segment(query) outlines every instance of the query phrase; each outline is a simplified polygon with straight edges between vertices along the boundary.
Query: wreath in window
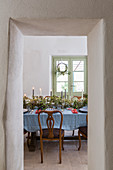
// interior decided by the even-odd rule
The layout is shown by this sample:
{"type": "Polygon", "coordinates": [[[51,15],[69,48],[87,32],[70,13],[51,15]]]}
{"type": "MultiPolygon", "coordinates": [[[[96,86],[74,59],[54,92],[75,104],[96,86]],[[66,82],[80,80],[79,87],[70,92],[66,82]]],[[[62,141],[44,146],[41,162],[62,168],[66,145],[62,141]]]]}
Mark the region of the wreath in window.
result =
{"type": "Polygon", "coordinates": [[[68,72],[68,68],[67,64],[63,63],[60,63],[56,66],[56,70],[55,74],[58,73],[58,75],[62,75],[69,74],[70,76],[71,72],[68,72]],[[62,70],[62,68],[63,68],[63,69],[62,70]]]}

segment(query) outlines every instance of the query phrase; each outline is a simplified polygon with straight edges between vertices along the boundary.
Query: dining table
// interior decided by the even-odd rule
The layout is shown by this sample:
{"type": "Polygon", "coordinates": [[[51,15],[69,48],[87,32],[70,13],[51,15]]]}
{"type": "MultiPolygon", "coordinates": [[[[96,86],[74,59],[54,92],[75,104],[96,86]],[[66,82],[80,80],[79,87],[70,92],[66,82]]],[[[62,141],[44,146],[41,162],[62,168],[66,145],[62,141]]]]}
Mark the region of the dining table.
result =
{"type": "MultiPolygon", "coordinates": [[[[68,131],[76,130],[77,129],[82,126],[86,126],[87,124],[86,119],[87,111],[87,107],[83,107],[82,110],[77,109],[77,113],[73,113],[71,109],[70,108],[62,109],[58,109],[62,112],[63,116],[63,120],[62,129],[68,131]]],[[[23,117],[24,115],[24,129],[29,132],[31,132],[32,136],[31,134],[32,140],[33,140],[34,140],[34,136],[36,136],[36,132],[40,130],[39,124],[38,121],[38,114],[36,114],[36,110],[38,109],[34,109],[34,110],[27,112],[29,111],[24,112],[23,117]]],[[[48,115],[46,113],[42,113],[40,116],[41,126],[42,124],[42,129],[48,128],[47,127],[46,120],[48,115]]],[[[55,120],[54,128],[59,128],[60,124],[60,121],[61,117],[59,113],[55,113],[54,115],[53,113],[54,122],[55,120]]],[[[29,148],[29,151],[35,151],[34,146],[31,146],[31,148],[29,148]]],[[[46,110],[52,110],[54,109],[49,108],[46,110]]],[[[33,141],[31,143],[33,144],[33,141]]]]}

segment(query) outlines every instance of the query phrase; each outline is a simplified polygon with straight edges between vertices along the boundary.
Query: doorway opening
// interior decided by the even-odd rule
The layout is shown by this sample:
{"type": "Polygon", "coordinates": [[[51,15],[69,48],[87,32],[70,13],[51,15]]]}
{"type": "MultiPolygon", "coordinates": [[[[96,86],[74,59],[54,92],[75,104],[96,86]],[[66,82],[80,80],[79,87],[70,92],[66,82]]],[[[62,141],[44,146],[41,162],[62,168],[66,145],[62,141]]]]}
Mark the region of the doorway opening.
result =
{"type": "Polygon", "coordinates": [[[104,61],[104,49],[103,20],[98,20],[92,19],[94,20],[68,19],[61,19],[39,20],[22,19],[16,20],[11,19],[10,24],[10,45],[8,77],[7,96],[7,114],[6,131],[6,135],[8,139],[6,142],[6,161],[8,167],[14,167],[18,170],[23,169],[23,115],[19,113],[23,113],[23,105],[22,101],[23,93],[23,56],[24,40],[24,36],[84,36],[88,36],[88,102],[89,122],[89,126],[88,124],[89,129],[88,148],[88,168],[91,169],[95,163],[98,167],[98,160],[99,162],[98,156],[102,159],[101,162],[104,162],[104,157],[105,153],[104,146],[104,92],[103,83],[104,75],[103,77],[104,69],[103,71],[104,61]],[[99,135],[100,143],[96,143],[97,138],[95,137],[99,135]],[[14,163],[9,161],[10,154],[12,154],[12,159],[14,163]],[[99,155],[96,154],[98,150],[100,150],[99,155]],[[98,130],[98,124],[101,127],[98,130]],[[96,109],[98,112],[95,113],[96,109]]]}

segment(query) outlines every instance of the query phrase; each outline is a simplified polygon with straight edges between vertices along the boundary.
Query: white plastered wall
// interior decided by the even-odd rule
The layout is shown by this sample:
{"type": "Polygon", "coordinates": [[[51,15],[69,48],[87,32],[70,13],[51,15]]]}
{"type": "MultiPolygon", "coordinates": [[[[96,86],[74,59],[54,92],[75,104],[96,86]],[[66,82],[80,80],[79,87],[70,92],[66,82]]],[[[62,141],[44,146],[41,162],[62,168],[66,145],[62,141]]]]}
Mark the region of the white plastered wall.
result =
{"type": "MultiPolygon", "coordinates": [[[[89,0],[85,1],[81,0],[44,0],[33,0],[35,1],[27,0],[9,0],[5,1],[0,1],[0,20],[1,24],[0,29],[0,136],[2,136],[0,140],[0,170],[5,170],[5,163],[4,156],[5,152],[4,134],[5,129],[3,125],[4,124],[3,117],[4,116],[3,112],[5,104],[5,98],[7,83],[7,74],[8,52],[8,25],[10,17],[15,18],[19,18],[23,17],[28,18],[46,18],[44,19],[53,18],[78,18],[85,19],[104,18],[106,25],[106,29],[105,27],[106,34],[104,52],[105,50],[104,81],[105,103],[104,102],[105,114],[104,118],[105,124],[106,151],[105,160],[106,170],[112,170],[113,168],[113,112],[113,58],[113,0],[106,1],[108,0],[89,0]]],[[[94,165],[94,167],[98,165],[94,165]]]]}
{"type": "Polygon", "coordinates": [[[105,122],[104,118],[105,114],[104,105],[104,54],[105,56],[104,49],[104,39],[105,35],[104,28],[104,24],[103,20],[101,20],[88,35],[88,81],[89,79],[88,86],[88,113],[89,123],[88,130],[89,130],[88,134],[89,138],[88,143],[88,166],[89,170],[105,170],[105,152],[106,148],[105,143],[105,122]]]}
{"type": "Polygon", "coordinates": [[[45,96],[50,94],[51,86],[52,73],[51,64],[52,56],[82,56],[87,55],[87,37],[85,36],[78,37],[76,36],[25,36],[24,47],[24,58],[23,77],[23,89],[25,94],[27,94],[27,96],[32,96],[32,88],[34,85],[35,89],[35,95],[39,95],[39,88],[42,88],[42,95],[44,95],[45,96]]]}
{"type": "Polygon", "coordinates": [[[23,170],[23,123],[23,118],[22,114],[23,110],[23,102],[22,104],[23,98],[23,52],[24,42],[24,38],[20,31],[15,25],[13,22],[10,22],[10,48],[9,55],[8,74],[7,94],[6,99],[6,114],[7,112],[6,119],[6,165],[7,165],[6,168],[8,170],[23,170]]]}

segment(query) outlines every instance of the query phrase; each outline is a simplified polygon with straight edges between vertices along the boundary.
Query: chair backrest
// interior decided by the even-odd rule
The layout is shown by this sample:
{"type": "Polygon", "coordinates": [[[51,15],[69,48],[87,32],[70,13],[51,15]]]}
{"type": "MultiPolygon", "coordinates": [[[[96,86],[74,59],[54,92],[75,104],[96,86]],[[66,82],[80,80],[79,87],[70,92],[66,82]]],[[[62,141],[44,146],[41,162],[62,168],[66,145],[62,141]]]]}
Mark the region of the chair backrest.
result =
{"type": "Polygon", "coordinates": [[[59,123],[60,123],[59,132],[59,138],[61,134],[61,130],[63,121],[63,116],[62,112],[58,111],[60,110],[47,111],[43,110],[39,112],[38,115],[38,119],[40,130],[40,136],[42,136],[42,132],[43,134],[42,129],[40,118],[40,114],[43,113],[47,113],[48,115],[46,122],[48,129],[49,132],[48,137],[49,138],[51,139],[55,137],[54,136],[53,131],[55,122],[53,116],[53,114],[58,113],[60,113],[61,117],[61,119],[59,123]]]}
{"type": "Polygon", "coordinates": [[[45,100],[47,98],[51,98],[51,96],[45,96],[45,100]]]}
{"type": "Polygon", "coordinates": [[[74,96],[70,99],[74,100],[72,99],[77,98],[79,100],[83,97],[79,96],[74,96]]]}
{"type": "Polygon", "coordinates": [[[86,117],[87,124],[88,126],[88,113],[86,117]]]}
{"type": "MultiPolygon", "coordinates": [[[[45,96],[45,99],[53,97],[53,96],[45,96]]],[[[58,98],[58,96],[54,96],[54,97],[58,98]]]]}

